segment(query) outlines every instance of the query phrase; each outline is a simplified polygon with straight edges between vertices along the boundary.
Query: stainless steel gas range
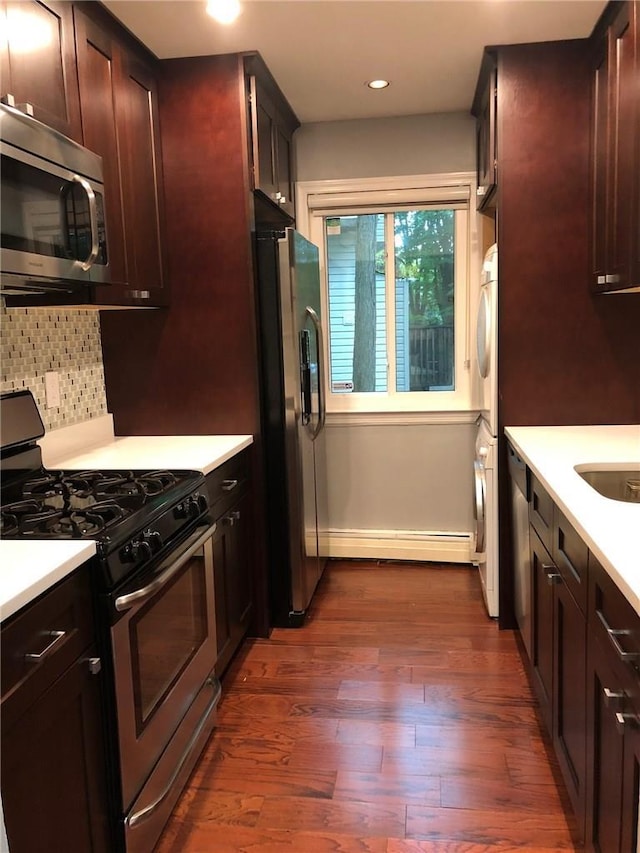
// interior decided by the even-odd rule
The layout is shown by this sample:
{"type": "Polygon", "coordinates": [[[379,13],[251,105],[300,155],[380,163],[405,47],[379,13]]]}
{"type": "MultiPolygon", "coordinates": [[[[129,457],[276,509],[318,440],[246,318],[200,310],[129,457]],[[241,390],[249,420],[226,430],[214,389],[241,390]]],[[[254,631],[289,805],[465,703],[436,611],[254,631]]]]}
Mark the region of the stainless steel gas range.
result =
{"type": "Polygon", "coordinates": [[[216,637],[212,537],[216,527],[210,516],[204,475],[195,471],[61,471],[44,469],[37,441],[45,432],[35,401],[29,390],[2,395],[1,506],[1,537],[8,539],[90,539],[96,542],[97,555],[91,566],[102,663],[107,674],[105,702],[109,735],[118,757],[111,782],[114,828],[119,848],[131,853],[150,853],[215,722],[215,711],[220,695],[220,683],[215,675],[216,637]]]}

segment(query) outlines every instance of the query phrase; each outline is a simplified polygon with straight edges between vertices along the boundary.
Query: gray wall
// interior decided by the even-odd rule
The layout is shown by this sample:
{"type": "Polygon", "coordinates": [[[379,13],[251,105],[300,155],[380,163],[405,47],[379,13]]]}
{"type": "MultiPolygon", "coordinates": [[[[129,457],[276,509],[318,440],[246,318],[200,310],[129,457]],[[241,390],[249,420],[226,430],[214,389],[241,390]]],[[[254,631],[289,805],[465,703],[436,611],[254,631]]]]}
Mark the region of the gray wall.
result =
{"type": "Polygon", "coordinates": [[[396,176],[471,171],[475,170],[475,121],[468,113],[445,113],[441,114],[305,124],[295,134],[297,181],[396,176]]]}
{"type": "MultiPolygon", "coordinates": [[[[333,426],[330,418],[327,433],[327,450],[329,458],[329,526],[333,531],[374,530],[465,532],[473,529],[473,465],[475,430],[474,424],[398,424],[396,415],[388,426],[360,424],[333,426]]],[[[298,181],[349,179],[475,171],[475,121],[466,113],[444,114],[321,123],[303,125],[295,134],[297,174],[298,181]]]]}

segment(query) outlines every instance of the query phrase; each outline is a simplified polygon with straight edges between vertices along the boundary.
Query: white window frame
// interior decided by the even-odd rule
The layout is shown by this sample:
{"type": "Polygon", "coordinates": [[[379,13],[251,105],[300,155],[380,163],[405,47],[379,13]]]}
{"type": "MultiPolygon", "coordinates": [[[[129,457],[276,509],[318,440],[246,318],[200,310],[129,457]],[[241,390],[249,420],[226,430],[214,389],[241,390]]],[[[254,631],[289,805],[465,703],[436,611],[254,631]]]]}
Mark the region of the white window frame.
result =
{"type": "MultiPolygon", "coordinates": [[[[454,340],[455,391],[414,391],[335,393],[329,387],[329,346],[325,346],[324,370],[326,407],[329,414],[366,413],[433,413],[472,412],[476,410],[471,372],[472,333],[475,339],[475,324],[472,319],[479,287],[480,256],[478,219],[475,211],[476,181],[475,173],[456,173],[349,180],[299,182],[296,187],[297,228],[320,248],[321,304],[325,336],[328,342],[328,283],[323,217],[332,214],[337,215],[400,204],[418,207],[422,204],[440,201],[443,205],[464,197],[468,198],[468,208],[456,210],[455,231],[454,340]]],[[[395,352],[386,343],[390,357],[389,370],[395,370],[395,352]]],[[[387,300],[394,298],[392,293],[387,292],[387,300]]]]}

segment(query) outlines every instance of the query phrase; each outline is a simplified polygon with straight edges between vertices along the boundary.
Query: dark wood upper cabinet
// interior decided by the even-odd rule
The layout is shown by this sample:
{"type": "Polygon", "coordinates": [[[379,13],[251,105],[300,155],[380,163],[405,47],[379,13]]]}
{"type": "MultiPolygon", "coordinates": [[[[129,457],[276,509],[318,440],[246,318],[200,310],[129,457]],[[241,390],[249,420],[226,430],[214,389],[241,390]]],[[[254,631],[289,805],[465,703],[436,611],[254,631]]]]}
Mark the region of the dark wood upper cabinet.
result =
{"type": "Polygon", "coordinates": [[[495,207],[497,196],[498,177],[497,126],[497,92],[498,82],[496,57],[492,52],[486,51],[483,58],[472,108],[472,113],[476,119],[477,206],[479,210],[495,207]]]}
{"type": "Polygon", "coordinates": [[[81,4],[74,7],[76,47],[83,133],[86,146],[102,156],[103,162],[109,250],[113,281],[108,285],[97,287],[94,301],[101,305],[135,305],[156,306],[168,304],[162,249],[163,217],[160,146],[157,110],[157,89],[154,70],[131,45],[125,43],[112,22],[89,4],[81,4]]]}
{"type": "Polygon", "coordinates": [[[82,143],[79,100],[75,53],[72,7],[71,3],[49,0],[45,2],[9,2],[0,4],[0,19],[7,38],[1,49],[0,59],[1,97],[13,96],[16,106],[30,104],[37,119],[77,141],[82,143]],[[28,51],[19,49],[17,38],[23,39],[29,33],[34,42],[28,51]]]}
{"type": "Polygon", "coordinates": [[[119,53],[116,109],[122,185],[126,189],[123,193],[123,203],[129,283],[128,296],[138,304],[166,304],[168,297],[164,273],[162,249],[163,219],[163,202],[157,84],[153,69],[139,58],[124,50],[119,53]]]}
{"type": "MultiPolygon", "coordinates": [[[[83,133],[86,147],[99,154],[103,159],[103,170],[105,190],[108,243],[113,283],[125,287],[128,278],[125,251],[125,240],[115,103],[115,55],[117,50],[114,40],[110,34],[76,8],[74,11],[76,46],[83,133]]],[[[101,288],[108,297],[109,288],[101,288]]]]}
{"type": "Polygon", "coordinates": [[[606,26],[594,38],[592,65],[591,192],[591,282],[593,291],[604,292],[640,286],[640,279],[638,266],[640,171],[638,116],[640,98],[638,86],[638,2],[616,2],[606,8],[606,26]]]}
{"type": "Polygon", "coordinates": [[[299,126],[299,122],[258,54],[249,54],[245,58],[246,81],[250,120],[250,157],[253,188],[293,219],[295,215],[293,161],[293,134],[299,126]]]}

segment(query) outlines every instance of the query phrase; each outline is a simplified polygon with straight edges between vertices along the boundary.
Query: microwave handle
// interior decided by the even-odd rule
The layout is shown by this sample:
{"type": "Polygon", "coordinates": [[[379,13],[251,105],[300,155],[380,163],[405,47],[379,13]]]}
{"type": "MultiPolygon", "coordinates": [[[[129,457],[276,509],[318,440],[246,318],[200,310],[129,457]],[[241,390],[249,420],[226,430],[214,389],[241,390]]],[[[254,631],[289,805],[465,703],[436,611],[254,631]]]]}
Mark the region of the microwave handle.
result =
{"type": "Polygon", "coordinates": [[[79,262],[82,269],[86,271],[92,267],[98,256],[99,250],[98,234],[97,211],[96,201],[94,192],[90,184],[81,176],[75,174],[72,178],[73,182],[80,184],[86,193],[88,198],[91,234],[92,244],[90,253],[86,260],[79,262]]]}

